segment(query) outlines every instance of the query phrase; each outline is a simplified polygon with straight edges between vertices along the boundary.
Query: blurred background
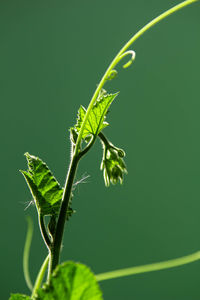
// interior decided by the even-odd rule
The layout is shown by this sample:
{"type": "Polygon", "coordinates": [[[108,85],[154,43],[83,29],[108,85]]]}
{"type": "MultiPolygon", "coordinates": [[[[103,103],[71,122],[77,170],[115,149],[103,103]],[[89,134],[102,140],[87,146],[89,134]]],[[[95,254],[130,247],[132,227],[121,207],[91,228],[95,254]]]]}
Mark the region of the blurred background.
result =
{"type": "MultiPolygon", "coordinates": [[[[200,3],[196,3],[173,15],[163,21],[140,38],[132,47],[136,52],[136,60],[131,67],[125,70],[118,66],[118,76],[104,87],[110,92],[121,91],[113,104],[108,117],[111,126],[104,131],[112,142],[126,151],[126,162],[129,174],[125,177],[124,184],[105,188],[100,168],[102,152],[101,146],[98,141],[86,158],[81,162],[77,175],[77,181],[85,175],[90,175],[85,184],[79,184],[74,192],[73,205],[77,212],[70,220],[66,229],[61,261],[68,260],[79,261],[88,265],[96,273],[180,257],[194,252],[200,249],[200,122],[199,76],[200,64],[199,56],[200,50],[200,3]]],[[[27,169],[26,161],[23,155],[26,151],[43,159],[54,173],[55,177],[64,184],[70,156],[69,134],[68,130],[75,122],[77,111],[80,105],[87,106],[95,88],[108,65],[119,50],[129,38],[151,19],[179,2],[177,1],[141,0],[107,1],[86,0],[82,1],[46,0],[0,0],[0,76],[1,88],[0,92],[1,104],[0,132],[1,148],[1,240],[0,244],[1,260],[1,299],[8,299],[10,292],[30,294],[23,278],[22,261],[23,250],[27,226],[25,217],[30,214],[34,221],[34,236],[30,253],[31,276],[33,281],[46,254],[38,228],[36,211],[34,206],[25,209],[32,198],[19,169],[27,169]]],[[[200,261],[179,268],[106,281],[100,284],[105,300],[147,300],[199,300],[200,261]]]]}

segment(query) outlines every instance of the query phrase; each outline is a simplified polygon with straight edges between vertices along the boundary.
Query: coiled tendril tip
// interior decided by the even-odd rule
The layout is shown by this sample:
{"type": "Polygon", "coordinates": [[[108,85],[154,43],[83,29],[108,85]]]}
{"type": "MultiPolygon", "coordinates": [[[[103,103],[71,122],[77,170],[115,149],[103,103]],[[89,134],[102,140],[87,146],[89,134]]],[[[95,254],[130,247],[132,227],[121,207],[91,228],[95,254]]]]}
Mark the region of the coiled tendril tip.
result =
{"type": "Polygon", "coordinates": [[[124,58],[125,56],[130,55],[131,55],[131,59],[125,64],[124,63],[123,68],[127,68],[132,64],[135,59],[136,55],[135,51],[131,50],[129,50],[125,52],[120,56],[120,60],[124,58]]]}
{"type": "Polygon", "coordinates": [[[106,79],[106,80],[110,80],[114,79],[117,75],[118,72],[114,69],[112,69],[106,79]]]}

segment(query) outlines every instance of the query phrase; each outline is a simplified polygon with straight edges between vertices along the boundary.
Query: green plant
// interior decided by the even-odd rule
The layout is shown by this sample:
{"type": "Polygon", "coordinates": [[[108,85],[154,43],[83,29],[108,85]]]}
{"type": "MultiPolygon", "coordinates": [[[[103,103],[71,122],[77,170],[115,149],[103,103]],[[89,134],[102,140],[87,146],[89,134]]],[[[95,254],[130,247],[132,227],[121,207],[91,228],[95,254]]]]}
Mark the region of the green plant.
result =
{"type": "Polygon", "coordinates": [[[106,82],[113,79],[117,74],[115,67],[122,59],[129,55],[131,56],[130,60],[122,67],[126,68],[129,67],[135,59],[135,52],[131,50],[127,50],[141,35],[154,25],[172,13],[198,0],[187,0],[164,13],[149,23],[128,41],[115,57],[106,71],[95,92],[87,109],[81,106],[79,110],[76,125],[70,129],[71,153],[71,160],[64,189],[62,188],[53,176],[45,163],[40,159],[27,153],[25,154],[28,162],[28,171],[21,171],[24,176],[32,194],[37,209],[39,224],[42,236],[48,251],[48,255],[43,264],[33,287],[29,277],[28,266],[28,254],[30,245],[32,230],[31,222],[29,219],[29,229],[26,242],[24,254],[24,272],[27,283],[32,292],[31,298],[27,296],[13,294],[10,299],[102,299],[101,291],[98,286],[97,281],[168,268],[177,266],[192,262],[200,259],[200,251],[191,255],[177,259],[145,266],[130,268],[101,274],[94,276],[86,266],[72,262],[67,262],[59,265],[59,258],[64,229],[66,221],[73,215],[72,202],[73,195],[72,190],[76,172],[79,162],[89,151],[97,139],[100,139],[103,146],[103,154],[101,166],[106,186],[119,182],[122,183],[124,174],[127,172],[124,160],[125,152],[121,149],[113,145],[101,131],[109,124],[105,121],[107,112],[111,104],[119,94],[109,94],[103,89],[106,82]],[[48,266],[48,272],[47,281],[40,289],[46,270],[48,266]],[[48,215],[48,223],[46,226],[45,219],[48,215]]]}

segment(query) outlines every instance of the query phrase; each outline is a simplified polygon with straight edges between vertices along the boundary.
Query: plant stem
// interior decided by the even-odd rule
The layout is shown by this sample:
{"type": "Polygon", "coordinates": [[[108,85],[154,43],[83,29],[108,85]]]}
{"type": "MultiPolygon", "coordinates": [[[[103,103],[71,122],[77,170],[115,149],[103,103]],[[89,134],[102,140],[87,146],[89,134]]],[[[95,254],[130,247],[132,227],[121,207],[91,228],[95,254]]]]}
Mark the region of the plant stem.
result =
{"type": "Polygon", "coordinates": [[[94,136],[93,136],[91,140],[85,148],[86,149],[83,149],[80,153],[80,157],[84,156],[91,148],[93,145],[96,139],[94,136]]]}
{"type": "Polygon", "coordinates": [[[105,136],[101,131],[98,135],[101,141],[107,146],[111,145],[109,143],[109,142],[105,136]]]}
{"type": "MultiPolygon", "coordinates": [[[[123,47],[115,57],[109,66],[102,78],[95,91],[87,109],[86,113],[79,132],[73,155],[71,161],[66,180],[64,190],[62,202],[57,224],[56,229],[54,240],[51,246],[51,255],[49,263],[49,273],[50,275],[57,265],[59,261],[60,251],[63,235],[68,205],[71,196],[71,192],[76,171],[79,161],[81,157],[81,152],[80,148],[84,128],[94,104],[100,92],[108,78],[110,74],[119,61],[127,55],[132,53],[132,57],[131,62],[133,61],[133,51],[129,51],[125,52],[141,35],[157,23],[171,14],[188,5],[199,0],[187,0],[170,9],[159,16],[150,22],[135,34],[123,47]]],[[[123,66],[126,67],[130,65],[130,62],[129,62],[123,66]]],[[[85,150],[86,151],[90,149],[90,147],[85,150]]]]}
{"type": "Polygon", "coordinates": [[[32,219],[28,216],[27,215],[27,219],[28,227],[27,232],[24,249],[23,256],[23,268],[25,280],[28,287],[32,292],[33,286],[33,285],[30,278],[29,269],[29,257],[30,249],[33,233],[33,223],[32,219]]]}
{"type": "Polygon", "coordinates": [[[176,267],[180,266],[194,262],[198,260],[200,260],[200,251],[197,252],[180,258],[179,258],[161,262],[139,266],[122,269],[109,272],[102,273],[95,276],[97,280],[98,281],[102,281],[121,277],[133,275],[138,274],[155,271],[167,269],[176,267]]]}
{"type": "Polygon", "coordinates": [[[35,298],[34,297],[37,291],[40,287],[46,271],[48,265],[49,259],[49,254],[44,261],[40,269],[36,279],[34,287],[32,293],[31,298],[35,298]]]}
{"type": "Polygon", "coordinates": [[[63,239],[64,227],[66,219],[67,210],[71,194],[73,183],[75,176],[78,163],[80,159],[80,155],[74,155],[72,158],[69,168],[66,180],[63,194],[63,198],[60,211],[59,217],[57,223],[54,240],[53,244],[51,248],[51,255],[49,263],[49,277],[59,262],[60,252],[62,240],[63,239]]]}
{"type": "Polygon", "coordinates": [[[48,250],[50,251],[51,242],[47,233],[46,228],[44,222],[44,216],[43,216],[40,214],[38,214],[39,225],[40,227],[41,234],[46,245],[48,250]]]}

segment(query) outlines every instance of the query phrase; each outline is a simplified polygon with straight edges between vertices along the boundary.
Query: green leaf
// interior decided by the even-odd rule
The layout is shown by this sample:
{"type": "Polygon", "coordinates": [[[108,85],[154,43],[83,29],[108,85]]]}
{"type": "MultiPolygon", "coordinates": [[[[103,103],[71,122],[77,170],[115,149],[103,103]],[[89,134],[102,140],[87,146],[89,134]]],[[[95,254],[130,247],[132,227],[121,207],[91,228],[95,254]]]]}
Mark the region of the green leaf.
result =
{"type": "MultiPolygon", "coordinates": [[[[113,94],[109,94],[101,93],[101,94],[91,110],[88,118],[83,131],[82,138],[84,139],[89,135],[97,136],[103,129],[104,128],[109,125],[105,120],[106,112],[107,114],[108,109],[115,98],[118,94],[118,93],[113,94]]],[[[81,106],[78,112],[78,116],[76,126],[75,124],[75,129],[78,134],[79,132],[81,127],[86,113],[86,109],[82,106],[81,106]]]]}
{"type": "Polygon", "coordinates": [[[21,294],[11,294],[10,298],[8,299],[11,300],[30,300],[32,299],[28,296],[21,294]]]}
{"type": "Polygon", "coordinates": [[[57,299],[62,300],[102,300],[102,294],[99,287],[94,275],[87,266],[79,263],[72,262],[66,262],[58,266],[51,277],[49,283],[44,285],[41,289],[39,289],[37,293],[36,300],[53,300],[57,299]]]}
{"type": "MultiPolygon", "coordinates": [[[[24,177],[28,185],[34,199],[37,208],[40,214],[45,215],[58,215],[60,207],[63,193],[63,189],[53,175],[46,164],[39,158],[29,154],[30,153],[24,153],[27,159],[28,165],[28,171],[22,171],[20,170],[24,177]]],[[[68,211],[68,218],[73,212],[71,206],[68,211]]]]}

